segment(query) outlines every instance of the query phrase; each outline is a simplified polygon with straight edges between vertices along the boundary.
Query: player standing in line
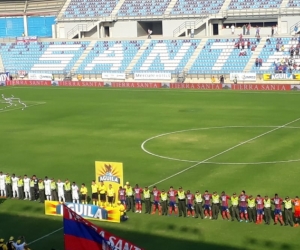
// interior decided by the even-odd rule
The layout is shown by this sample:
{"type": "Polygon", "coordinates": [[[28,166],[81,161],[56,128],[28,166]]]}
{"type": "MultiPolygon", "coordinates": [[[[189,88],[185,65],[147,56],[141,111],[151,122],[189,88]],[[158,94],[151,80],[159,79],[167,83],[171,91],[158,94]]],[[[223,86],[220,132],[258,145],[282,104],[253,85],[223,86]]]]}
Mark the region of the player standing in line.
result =
{"type": "Polygon", "coordinates": [[[51,200],[51,180],[46,176],[44,180],[45,192],[46,200],[50,200],[49,201],[51,200]]]}
{"type": "Polygon", "coordinates": [[[107,194],[108,204],[110,207],[113,207],[113,205],[115,201],[115,192],[112,186],[112,184],[109,184],[109,186],[107,190],[107,194]]]}
{"type": "Polygon", "coordinates": [[[256,202],[256,214],[257,212],[256,224],[261,224],[263,220],[264,209],[264,205],[263,198],[258,194],[255,200],[256,202]]]}
{"type": "Polygon", "coordinates": [[[125,188],[124,188],[121,186],[120,185],[118,192],[118,199],[125,208],[126,210],[126,192],[125,188]]]}
{"type": "Polygon", "coordinates": [[[24,198],[24,184],[23,179],[20,175],[18,178],[18,185],[17,183],[18,187],[19,199],[23,200],[24,198]]]}
{"type": "Polygon", "coordinates": [[[80,189],[81,199],[81,203],[83,204],[87,204],[87,195],[88,191],[84,183],[83,182],[80,189]]]}
{"type": "Polygon", "coordinates": [[[195,217],[194,205],[194,201],[195,197],[194,196],[190,191],[191,190],[187,190],[186,196],[187,202],[187,215],[188,217],[191,215],[193,216],[191,217],[195,217]]]}
{"type": "Polygon", "coordinates": [[[293,217],[292,210],[293,204],[291,199],[287,196],[283,202],[284,204],[285,221],[285,226],[288,226],[290,224],[291,227],[293,227],[293,217]]]}
{"type": "Polygon", "coordinates": [[[159,211],[161,210],[160,205],[160,194],[161,192],[156,188],[158,187],[154,186],[151,193],[153,195],[153,199],[152,212],[151,214],[155,214],[157,209],[159,211]]]}
{"type": "Polygon", "coordinates": [[[25,196],[24,200],[31,200],[30,185],[30,178],[27,177],[27,175],[24,175],[24,180],[23,178],[24,184],[24,190],[25,196]]]}
{"type": "Polygon", "coordinates": [[[164,191],[166,190],[162,190],[161,195],[160,193],[161,203],[160,201],[161,207],[160,206],[161,210],[159,211],[159,215],[163,215],[167,216],[168,214],[168,209],[167,204],[168,194],[164,191]]]}
{"type": "Polygon", "coordinates": [[[134,212],[134,198],[133,189],[130,184],[129,182],[126,182],[125,190],[126,192],[126,206],[127,210],[126,210],[127,212],[130,211],[131,208],[132,212],[134,212]]]}
{"type": "Polygon", "coordinates": [[[3,174],[1,170],[0,175],[0,197],[6,197],[6,192],[5,183],[6,175],[3,174]]]}
{"type": "Polygon", "coordinates": [[[68,179],[66,179],[64,183],[65,183],[64,187],[65,191],[65,201],[68,202],[72,202],[71,189],[71,185],[68,179]]]}
{"type": "Polygon", "coordinates": [[[256,213],[255,209],[256,205],[256,201],[251,194],[250,196],[249,194],[249,198],[247,200],[249,215],[249,222],[252,222],[252,220],[255,224],[256,222],[256,213]]]}
{"type": "Polygon", "coordinates": [[[298,227],[299,226],[300,210],[300,201],[298,197],[297,195],[293,201],[294,209],[294,216],[295,222],[294,227],[298,227]]]}
{"type": "Polygon", "coordinates": [[[6,174],[5,183],[6,193],[6,197],[11,198],[12,198],[12,188],[11,181],[12,183],[11,178],[9,174],[9,173],[6,174]]]}
{"type": "Polygon", "coordinates": [[[267,196],[269,195],[266,195],[263,201],[264,205],[264,211],[265,219],[265,223],[266,225],[270,225],[271,215],[271,199],[267,196]]]}
{"type": "Polygon", "coordinates": [[[65,183],[61,182],[61,181],[59,178],[57,182],[58,196],[58,201],[64,203],[65,203],[65,196],[64,189],[65,183]]]}
{"type": "Polygon", "coordinates": [[[168,192],[169,204],[169,214],[171,217],[173,210],[176,216],[178,213],[178,209],[176,203],[177,190],[174,190],[172,185],[171,187],[170,185],[170,188],[168,192]]]}
{"type": "Polygon", "coordinates": [[[223,220],[227,219],[228,221],[230,218],[230,214],[228,206],[228,202],[230,198],[230,196],[226,195],[225,191],[222,191],[220,199],[221,201],[222,216],[223,220]]]}
{"type": "Polygon", "coordinates": [[[106,201],[107,189],[103,181],[100,181],[100,185],[99,183],[98,189],[100,194],[100,202],[99,206],[101,207],[105,207],[106,201]]]}
{"type": "Polygon", "coordinates": [[[207,219],[209,215],[209,219],[212,219],[212,215],[211,204],[211,199],[212,195],[208,193],[208,190],[205,190],[205,193],[203,194],[204,206],[204,211],[205,217],[203,218],[207,219]]]}
{"type": "Polygon", "coordinates": [[[19,181],[18,177],[15,176],[15,174],[12,174],[12,179],[11,177],[12,181],[12,186],[13,198],[19,198],[18,183],[18,179],[19,181]]]}
{"type": "Polygon", "coordinates": [[[204,218],[203,213],[203,206],[202,208],[203,201],[202,196],[199,192],[198,189],[195,194],[195,214],[196,212],[195,218],[198,218],[199,215],[202,219],[204,218]]]}
{"type": "Polygon", "coordinates": [[[231,195],[231,203],[232,207],[231,205],[232,215],[232,220],[230,221],[234,221],[234,217],[235,218],[239,221],[240,217],[239,219],[239,212],[238,205],[239,199],[237,195],[236,197],[236,193],[233,193],[232,197],[231,195]]]}
{"type": "Polygon", "coordinates": [[[145,206],[145,214],[150,214],[151,212],[151,193],[149,189],[148,190],[148,186],[146,186],[143,191],[143,194],[145,206]]]}
{"type": "Polygon", "coordinates": [[[135,207],[136,211],[134,212],[139,213],[143,212],[142,211],[142,199],[141,201],[142,197],[141,198],[143,191],[142,187],[141,189],[138,184],[136,184],[134,189],[135,201],[135,207]]]}
{"type": "Polygon", "coordinates": [[[214,191],[212,197],[212,214],[213,220],[217,220],[218,218],[219,211],[220,201],[220,196],[216,193],[218,192],[214,191]]]}
{"type": "Polygon", "coordinates": [[[72,193],[73,204],[74,203],[80,204],[79,203],[79,189],[75,182],[73,182],[71,187],[72,193]]]}
{"type": "Polygon", "coordinates": [[[282,209],[281,211],[281,209],[283,200],[277,195],[279,194],[275,194],[275,197],[270,200],[274,203],[275,207],[274,211],[275,219],[274,225],[276,225],[278,222],[278,218],[281,225],[283,225],[282,209]]]}
{"type": "Polygon", "coordinates": [[[183,191],[182,187],[179,187],[178,194],[178,205],[179,217],[183,216],[182,215],[182,213],[185,218],[186,216],[186,194],[184,190],[183,191]]]}
{"type": "Polygon", "coordinates": [[[91,185],[92,197],[92,204],[94,205],[98,205],[98,186],[95,181],[96,180],[93,180],[91,185]]]}
{"type": "Polygon", "coordinates": [[[53,177],[51,180],[51,195],[52,201],[58,201],[57,186],[55,181],[53,177]]]}
{"type": "Polygon", "coordinates": [[[245,220],[246,224],[248,221],[247,206],[247,202],[248,196],[246,195],[244,190],[243,190],[240,195],[239,198],[239,202],[240,218],[240,222],[243,222],[245,218],[245,220]]]}

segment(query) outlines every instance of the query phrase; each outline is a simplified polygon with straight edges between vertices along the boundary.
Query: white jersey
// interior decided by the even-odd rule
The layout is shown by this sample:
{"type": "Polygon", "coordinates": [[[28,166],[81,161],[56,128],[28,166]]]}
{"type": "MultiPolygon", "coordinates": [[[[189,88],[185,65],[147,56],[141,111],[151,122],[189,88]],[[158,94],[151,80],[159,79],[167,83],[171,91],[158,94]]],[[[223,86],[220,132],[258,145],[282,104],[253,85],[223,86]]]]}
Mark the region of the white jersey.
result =
{"type": "Polygon", "coordinates": [[[24,250],[24,247],[26,243],[25,242],[21,244],[19,244],[13,243],[12,245],[14,246],[16,250],[24,250]]]}
{"type": "Polygon", "coordinates": [[[19,178],[17,177],[13,177],[11,178],[12,180],[12,184],[13,186],[17,186],[19,178]]]}
{"type": "Polygon", "coordinates": [[[64,187],[65,183],[62,182],[58,182],[57,185],[58,189],[58,193],[59,195],[63,195],[64,193],[64,187]]]}
{"type": "Polygon", "coordinates": [[[26,177],[28,178],[24,178],[23,183],[24,181],[24,188],[27,187],[29,188],[30,186],[30,178],[26,177]]]}
{"type": "Polygon", "coordinates": [[[6,175],[2,174],[1,176],[0,174],[0,185],[4,185],[5,183],[5,181],[6,175]]]}
{"type": "Polygon", "coordinates": [[[49,180],[44,180],[45,190],[47,189],[48,190],[52,189],[51,188],[51,180],[47,179],[49,180]]]}
{"type": "Polygon", "coordinates": [[[78,191],[79,189],[77,185],[73,185],[71,186],[72,190],[72,195],[73,199],[79,199],[77,198],[78,196],[78,191]]]}

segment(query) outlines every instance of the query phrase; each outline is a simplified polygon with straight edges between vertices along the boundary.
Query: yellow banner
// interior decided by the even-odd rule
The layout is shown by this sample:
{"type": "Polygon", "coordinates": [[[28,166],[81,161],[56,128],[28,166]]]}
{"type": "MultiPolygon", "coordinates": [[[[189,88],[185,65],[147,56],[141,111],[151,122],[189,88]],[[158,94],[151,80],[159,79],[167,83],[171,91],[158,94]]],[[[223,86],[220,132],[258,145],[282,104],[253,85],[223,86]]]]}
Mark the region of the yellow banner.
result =
{"type": "Polygon", "coordinates": [[[123,186],[123,163],[117,162],[108,162],[96,161],[95,164],[95,181],[96,181],[98,185],[102,180],[108,190],[109,184],[112,184],[112,188],[114,189],[115,195],[115,203],[117,202],[119,186],[123,186]]]}
{"type": "MultiPolygon", "coordinates": [[[[65,203],[65,205],[78,214],[84,218],[91,220],[114,222],[120,223],[120,213],[119,208],[115,207],[114,208],[110,207],[105,208],[101,208],[95,205],[85,204],[69,203],[65,203]]],[[[45,214],[47,215],[58,216],[63,216],[63,209],[62,204],[56,201],[45,201],[45,214]]]]}
{"type": "Polygon", "coordinates": [[[271,74],[263,74],[263,80],[266,81],[279,81],[286,80],[293,81],[300,80],[300,74],[281,73],[275,73],[271,74]]]}

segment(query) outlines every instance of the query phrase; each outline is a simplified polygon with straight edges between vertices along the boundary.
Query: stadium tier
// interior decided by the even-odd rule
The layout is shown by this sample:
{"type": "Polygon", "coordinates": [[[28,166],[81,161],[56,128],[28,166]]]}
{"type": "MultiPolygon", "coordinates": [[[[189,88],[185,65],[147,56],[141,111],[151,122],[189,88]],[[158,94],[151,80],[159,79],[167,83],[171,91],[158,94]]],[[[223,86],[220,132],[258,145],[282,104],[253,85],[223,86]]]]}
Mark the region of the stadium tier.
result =
{"type": "MultiPolygon", "coordinates": [[[[5,69],[11,72],[15,72],[22,70],[27,72],[44,73],[58,73],[71,72],[81,74],[119,73],[148,72],[166,72],[177,74],[184,71],[193,74],[227,74],[231,72],[243,72],[249,63],[251,72],[263,73],[268,72],[274,72],[275,68],[275,60],[287,60],[290,56],[290,47],[296,48],[298,41],[296,38],[271,38],[267,41],[259,43],[256,38],[245,38],[243,43],[237,39],[202,39],[152,40],[96,41],[69,41],[61,42],[1,43],[0,50],[3,63],[5,69]],[[262,60],[262,64],[259,68],[255,63],[256,57],[262,60]],[[257,48],[261,43],[261,51],[257,48]],[[277,52],[278,45],[280,47],[277,52]]],[[[296,66],[293,71],[299,70],[300,59],[295,59],[296,66]]]]}
{"type": "Polygon", "coordinates": [[[92,17],[109,16],[115,7],[118,2],[118,0],[95,0],[91,1],[87,0],[71,0],[64,14],[65,18],[77,18],[92,17]]]}
{"type": "Polygon", "coordinates": [[[282,0],[275,0],[271,1],[261,0],[246,0],[248,1],[240,0],[231,0],[228,9],[250,9],[264,9],[275,8],[279,8],[282,2],[282,0]]]}
{"type": "Polygon", "coordinates": [[[186,0],[188,1],[182,0],[177,0],[177,1],[174,7],[171,12],[171,15],[186,15],[205,14],[209,14],[218,13],[223,5],[224,1],[225,0],[202,1],[204,0],[199,1],[193,0],[186,0]]]}

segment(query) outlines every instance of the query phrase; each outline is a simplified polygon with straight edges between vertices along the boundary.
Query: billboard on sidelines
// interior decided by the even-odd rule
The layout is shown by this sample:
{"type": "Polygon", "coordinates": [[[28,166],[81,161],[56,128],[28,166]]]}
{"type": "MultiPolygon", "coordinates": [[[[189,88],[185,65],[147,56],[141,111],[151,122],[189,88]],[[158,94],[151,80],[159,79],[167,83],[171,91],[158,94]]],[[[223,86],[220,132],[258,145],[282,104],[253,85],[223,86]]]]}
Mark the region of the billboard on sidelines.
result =
{"type": "Polygon", "coordinates": [[[250,81],[255,82],[256,80],[256,73],[246,73],[240,72],[242,73],[230,73],[230,81],[233,81],[235,78],[236,77],[238,82],[240,81],[244,82],[242,81],[250,81]]]}
{"type": "MultiPolygon", "coordinates": [[[[84,204],[70,203],[64,203],[67,207],[74,211],[81,216],[85,218],[93,220],[102,221],[115,222],[120,223],[120,212],[118,208],[106,207],[105,209],[97,206],[95,205],[84,204]]],[[[59,216],[63,216],[63,205],[57,201],[45,201],[45,215],[59,216]]]]}
{"type": "Polygon", "coordinates": [[[47,73],[30,73],[29,71],[28,75],[28,79],[31,80],[47,80],[52,81],[53,76],[51,75],[53,74],[47,73]]]}
{"type": "Polygon", "coordinates": [[[112,162],[96,161],[95,164],[95,179],[96,183],[100,184],[100,181],[103,181],[107,189],[109,184],[112,184],[112,186],[115,192],[115,202],[117,201],[117,197],[119,186],[123,186],[123,163],[117,162],[112,162]]]}
{"type": "Polygon", "coordinates": [[[263,80],[266,81],[273,81],[288,80],[295,81],[300,80],[300,74],[283,73],[276,73],[272,74],[263,74],[263,80]]]}
{"type": "Polygon", "coordinates": [[[125,80],[126,77],[125,73],[102,73],[102,79],[112,79],[125,80]]]}
{"type": "Polygon", "coordinates": [[[134,72],[134,79],[137,80],[171,80],[171,73],[165,72],[139,72],[141,73],[136,72],[135,74],[134,72]]]}

